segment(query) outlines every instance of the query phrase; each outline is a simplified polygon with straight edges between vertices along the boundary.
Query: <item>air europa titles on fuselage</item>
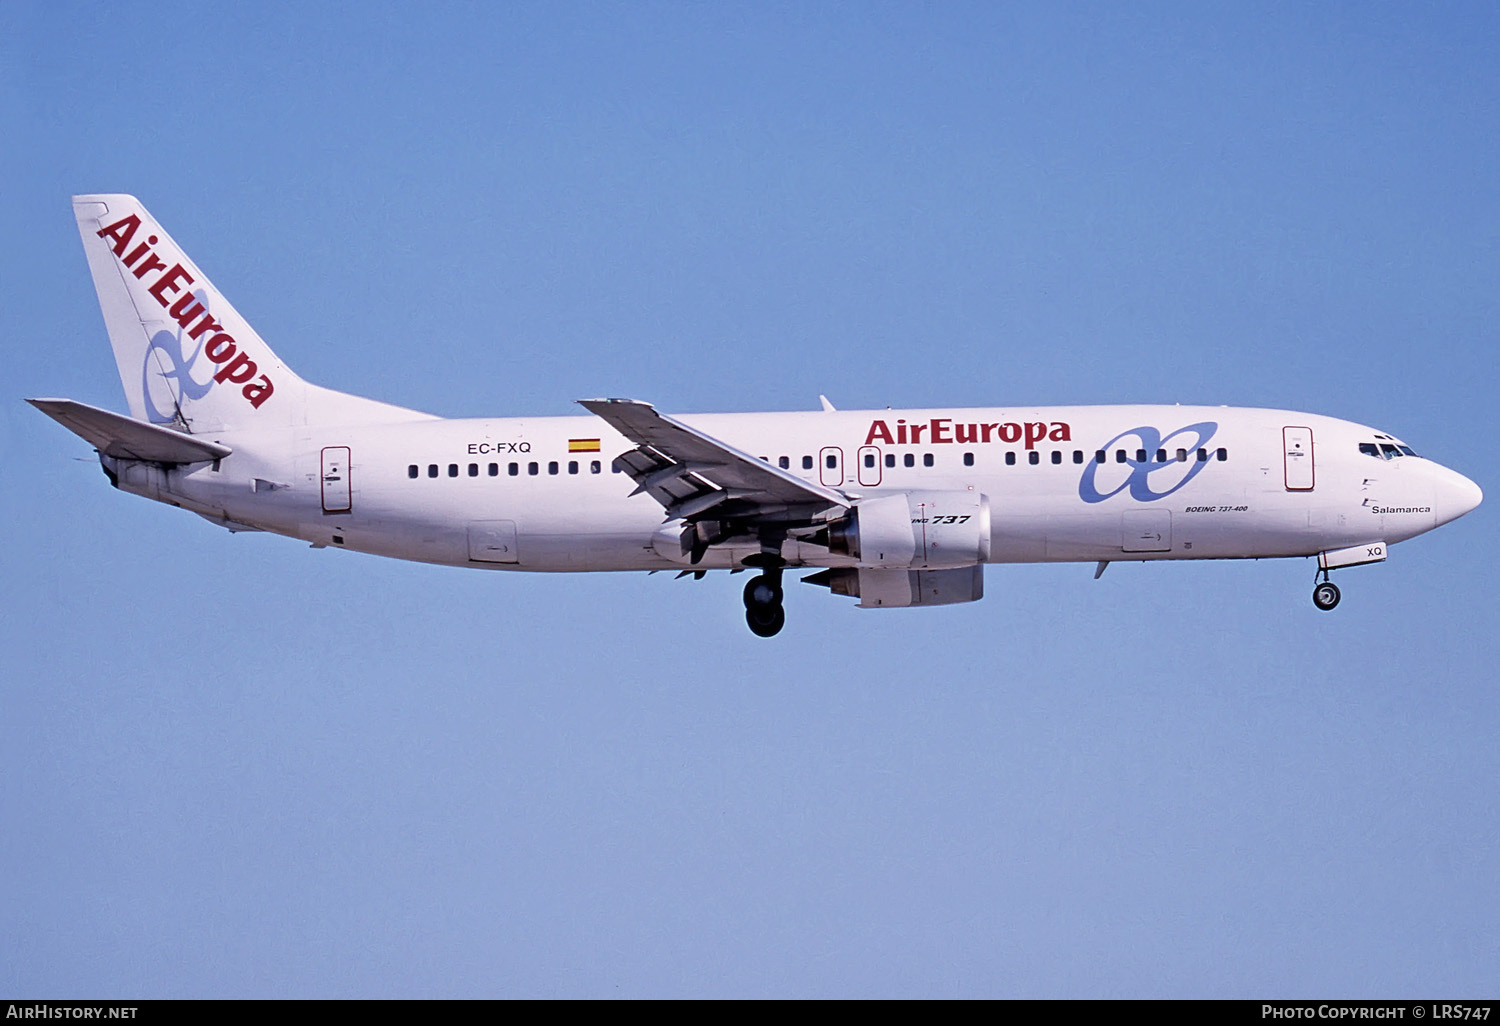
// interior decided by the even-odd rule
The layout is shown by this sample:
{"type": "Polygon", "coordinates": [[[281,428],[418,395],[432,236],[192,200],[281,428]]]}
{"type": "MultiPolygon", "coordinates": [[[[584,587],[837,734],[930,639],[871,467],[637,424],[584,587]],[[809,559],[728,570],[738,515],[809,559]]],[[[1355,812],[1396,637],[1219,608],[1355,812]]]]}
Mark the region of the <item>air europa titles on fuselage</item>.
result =
{"type": "Polygon", "coordinates": [[[992,442],[1013,443],[1023,441],[1026,449],[1032,449],[1040,441],[1071,442],[1070,425],[1064,422],[1043,422],[957,423],[949,418],[933,418],[927,421],[909,423],[904,419],[897,419],[894,428],[884,420],[873,420],[867,434],[864,445],[874,445],[877,441],[887,445],[948,444],[980,444],[992,442]]]}
{"type": "Polygon", "coordinates": [[[130,245],[142,223],[140,217],[133,214],[97,231],[98,237],[113,241],[111,249],[124,266],[140,281],[153,271],[161,272],[147,290],[194,341],[207,336],[202,352],[218,367],[213,376],[213,382],[243,385],[242,395],[257,410],[274,391],[273,383],[241,349],[239,344],[186,287],[196,280],[179,262],[170,266],[151,248],[159,242],[157,235],[150,235],[132,249],[130,245]],[[171,294],[182,292],[174,301],[171,294]]]}

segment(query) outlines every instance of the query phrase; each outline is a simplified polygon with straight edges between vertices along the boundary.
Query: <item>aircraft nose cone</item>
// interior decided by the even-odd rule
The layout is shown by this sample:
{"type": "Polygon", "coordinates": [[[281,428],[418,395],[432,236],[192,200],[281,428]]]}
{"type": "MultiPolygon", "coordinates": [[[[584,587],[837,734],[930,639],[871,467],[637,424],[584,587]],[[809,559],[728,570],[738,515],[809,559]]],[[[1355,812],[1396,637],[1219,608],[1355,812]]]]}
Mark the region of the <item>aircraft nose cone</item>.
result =
{"type": "Polygon", "coordinates": [[[1458,518],[1476,508],[1482,501],[1483,493],[1477,484],[1457,472],[1441,467],[1442,472],[1435,483],[1434,510],[1436,523],[1442,524],[1458,518]]]}

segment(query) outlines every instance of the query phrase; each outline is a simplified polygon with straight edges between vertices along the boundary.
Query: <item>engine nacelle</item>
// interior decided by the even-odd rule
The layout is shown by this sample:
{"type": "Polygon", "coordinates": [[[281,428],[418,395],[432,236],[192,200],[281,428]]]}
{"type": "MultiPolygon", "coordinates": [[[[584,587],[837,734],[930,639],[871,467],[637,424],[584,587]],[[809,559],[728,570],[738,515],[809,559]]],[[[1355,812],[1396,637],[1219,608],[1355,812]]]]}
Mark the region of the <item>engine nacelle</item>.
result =
{"type": "Polygon", "coordinates": [[[827,587],[835,594],[858,597],[862,608],[897,608],[918,605],[941,605],[974,601],[983,597],[983,566],[978,564],[959,568],[935,570],[913,570],[898,568],[842,568],[825,570],[804,580],[809,583],[827,587]]]}
{"type": "Polygon", "coordinates": [[[972,491],[940,492],[932,491],[879,496],[857,503],[848,516],[828,526],[829,551],[857,560],[861,567],[963,567],[985,562],[990,555],[990,512],[987,497],[972,491]]]}

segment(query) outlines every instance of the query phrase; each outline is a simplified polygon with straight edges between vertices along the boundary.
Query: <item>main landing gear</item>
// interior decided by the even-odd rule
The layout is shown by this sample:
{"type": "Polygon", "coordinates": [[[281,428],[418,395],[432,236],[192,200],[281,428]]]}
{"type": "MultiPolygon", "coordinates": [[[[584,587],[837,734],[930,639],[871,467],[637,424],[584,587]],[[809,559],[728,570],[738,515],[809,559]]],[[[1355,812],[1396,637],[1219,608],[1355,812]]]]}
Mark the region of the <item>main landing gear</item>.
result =
{"type": "Polygon", "coordinates": [[[1339,603],[1341,596],[1339,588],[1329,580],[1328,570],[1321,570],[1322,580],[1315,584],[1312,596],[1313,603],[1319,610],[1328,611],[1334,609],[1339,603]]]}
{"type": "Polygon", "coordinates": [[[768,567],[748,582],[744,590],[744,599],[747,623],[751,631],[758,636],[768,638],[778,634],[785,624],[785,613],[783,607],[782,569],[778,567],[768,567]]]}

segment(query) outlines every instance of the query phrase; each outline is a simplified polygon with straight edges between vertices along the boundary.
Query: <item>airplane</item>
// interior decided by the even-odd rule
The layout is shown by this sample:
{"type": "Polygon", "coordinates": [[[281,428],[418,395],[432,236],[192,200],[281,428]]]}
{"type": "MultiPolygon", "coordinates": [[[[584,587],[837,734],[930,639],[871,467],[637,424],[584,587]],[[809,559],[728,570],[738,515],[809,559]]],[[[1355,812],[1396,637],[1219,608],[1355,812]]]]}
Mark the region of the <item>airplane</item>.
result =
{"type": "Polygon", "coordinates": [[[1327,416],[1269,409],[1147,405],[843,411],[823,397],[820,411],[668,416],[642,400],[579,399],[586,414],[568,417],[448,419],[312,385],[292,372],[133,196],[73,196],[74,212],[130,411],[129,417],[67,399],[27,400],[91,444],[115,488],[191,511],[232,531],[269,531],[312,544],[423,562],[485,569],[554,572],[672,570],[701,579],[708,570],[753,571],[742,594],[749,629],[771,638],[784,627],[784,572],[810,569],[803,581],[858,600],[860,608],[934,606],[979,600],[987,563],[1092,562],[1097,578],[1112,561],[1318,557],[1312,602],[1329,611],[1341,600],[1329,571],[1385,561],[1388,547],[1459,518],[1482,502],[1480,487],[1386,432],[1327,416]]]}

